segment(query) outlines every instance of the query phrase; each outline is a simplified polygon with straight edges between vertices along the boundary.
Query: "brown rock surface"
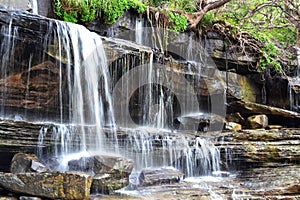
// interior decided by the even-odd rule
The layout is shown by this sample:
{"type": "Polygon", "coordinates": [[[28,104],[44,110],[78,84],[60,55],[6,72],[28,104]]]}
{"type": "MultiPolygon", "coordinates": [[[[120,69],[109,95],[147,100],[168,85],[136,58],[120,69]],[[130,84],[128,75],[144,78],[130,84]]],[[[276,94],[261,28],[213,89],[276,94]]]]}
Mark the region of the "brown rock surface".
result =
{"type": "Polygon", "coordinates": [[[79,200],[88,199],[90,192],[90,188],[92,181],[92,177],[86,174],[78,172],[64,172],[52,171],[54,172],[40,173],[19,173],[15,174],[9,173],[0,173],[0,186],[7,190],[17,193],[19,193],[48,198],[53,199],[77,199],[79,200]]]}
{"type": "Polygon", "coordinates": [[[13,158],[11,162],[11,167],[10,169],[11,173],[16,173],[35,172],[47,172],[48,170],[46,166],[40,161],[39,160],[36,155],[32,154],[17,153],[13,158]]]}

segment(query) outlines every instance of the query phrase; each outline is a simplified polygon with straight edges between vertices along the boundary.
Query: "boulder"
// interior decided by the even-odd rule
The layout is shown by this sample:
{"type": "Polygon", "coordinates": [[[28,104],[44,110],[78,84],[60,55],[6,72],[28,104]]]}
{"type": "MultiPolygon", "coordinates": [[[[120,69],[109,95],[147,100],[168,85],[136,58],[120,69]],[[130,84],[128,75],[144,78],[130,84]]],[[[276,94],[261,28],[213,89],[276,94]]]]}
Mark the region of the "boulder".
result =
{"type": "Polygon", "coordinates": [[[101,175],[97,175],[93,177],[93,180],[91,188],[91,193],[94,194],[111,194],[115,192],[113,191],[126,187],[129,183],[129,179],[128,177],[120,178],[116,178],[112,175],[114,174],[105,174],[101,175]]]}
{"type": "Polygon", "coordinates": [[[241,115],[241,114],[237,112],[235,113],[231,113],[226,115],[226,121],[229,122],[233,122],[243,125],[245,125],[245,120],[241,115]]]}
{"type": "Polygon", "coordinates": [[[182,128],[183,130],[200,131],[206,132],[209,131],[217,131],[222,129],[225,122],[225,119],[221,116],[216,114],[210,113],[204,113],[200,112],[198,113],[194,113],[177,117],[176,120],[183,126],[179,128],[182,128]]]}
{"type": "Polygon", "coordinates": [[[225,126],[226,129],[232,131],[238,131],[242,130],[242,126],[240,124],[233,122],[227,122],[225,126]]]}
{"type": "Polygon", "coordinates": [[[72,170],[83,171],[94,175],[93,180],[91,191],[92,193],[96,193],[109,194],[116,190],[120,189],[128,185],[129,181],[129,176],[133,170],[134,164],[132,160],[110,154],[100,154],[102,155],[97,155],[89,157],[83,157],[77,160],[72,160],[68,162],[69,169],[72,170]]]}
{"type": "Polygon", "coordinates": [[[39,160],[36,155],[32,154],[16,153],[11,162],[11,167],[10,169],[11,173],[16,173],[35,172],[47,172],[48,170],[48,168],[40,161],[39,160]]]}
{"type": "Polygon", "coordinates": [[[229,108],[231,111],[238,112],[243,116],[246,116],[259,114],[263,114],[268,116],[268,122],[271,124],[275,124],[279,125],[295,127],[299,126],[300,122],[300,113],[287,110],[276,107],[264,105],[256,103],[241,101],[236,101],[229,104],[229,108]]]}
{"type": "Polygon", "coordinates": [[[18,173],[14,174],[10,173],[0,173],[0,186],[7,190],[17,193],[30,195],[52,199],[77,199],[79,200],[88,199],[90,193],[90,189],[92,181],[92,177],[87,174],[79,172],[66,172],[52,171],[54,172],[40,173],[18,173]]]}
{"type": "Polygon", "coordinates": [[[72,160],[68,162],[69,169],[72,170],[80,171],[91,172],[95,175],[109,174],[113,174],[116,178],[122,178],[125,176],[129,176],[134,166],[133,160],[110,154],[102,154],[100,155],[96,155],[89,157],[83,157],[77,160],[72,160]]]}
{"type": "Polygon", "coordinates": [[[265,115],[253,115],[255,116],[251,116],[247,118],[247,123],[248,121],[249,128],[253,129],[266,128],[268,125],[268,117],[265,115]]]}
{"type": "Polygon", "coordinates": [[[165,184],[176,183],[185,178],[185,174],[178,170],[174,168],[153,168],[155,169],[149,168],[151,169],[146,169],[142,170],[139,176],[139,185],[144,186],[158,185],[165,184]]]}

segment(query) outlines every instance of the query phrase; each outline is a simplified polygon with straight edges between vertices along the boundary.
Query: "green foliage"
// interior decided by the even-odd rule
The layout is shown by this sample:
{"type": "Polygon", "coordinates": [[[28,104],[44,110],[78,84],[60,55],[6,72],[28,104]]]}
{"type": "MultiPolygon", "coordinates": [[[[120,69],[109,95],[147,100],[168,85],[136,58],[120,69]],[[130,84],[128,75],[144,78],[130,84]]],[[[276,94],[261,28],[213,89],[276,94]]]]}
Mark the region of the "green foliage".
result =
{"type": "Polygon", "coordinates": [[[186,12],[192,12],[196,11],[196,7],[198,0],[148,0],[144,1],[146,5],[148,5],[154,7],[158,7],[165,8],[169,10],[178,10],[186,12]]]}
{"type": "Polygon", "coordinates": [[[196,6],[198,1],[196,0],[169,0],[168,3],[168,7],[171,9],[176,10],[180,10],[186,12],[194,12],[196,10],[196,6]]]}
{"type": "Polygon", "coordinates": [[[108,24],[112,24],[116,22],[117,19],[121,16],[123,12],[129,8],[126,0],[110,0],[112,1],[104,0],[100,0],[101,10],[103,12],[106,17],[107,22],[108,24]]]}
{"type": "Polygon", "coordinates": [[[206,13],[203,17],[200,22],[200,24],[207,26],[211,25],[213,22],[215,18],[215,16],[214,11],[210,11],[206,13]]]}
{"type": "Polygon", "coordinates": [[[260,60],[261,69],[265,69],[266,67],[270,67],[276,70],[277,71],[281,72],[282,70],[280,63],[277,59],[280,55],[280,51],[278,49],[274,44],[275,43],[270,42],[266,42],[266,43],[261,49],[263,53],[263,55],[261,55],[260,60]]]}
{"type": "MultiPolygon", "coordinates": [[[[295,43],[297,38],[295,28],[292,26],[284,26],[289,23],[289,21],[283,10],[277,6],[267,6],[263,7],[257,12],[252,13],[253,8],[254,9],[258,7],[256,6],[269,1],[263,0],[245,1],[233,0],[227,4],[218,12],[219,14],[215,16],[215,20],[220,20],[224,21],[229,24],[233,27],[237,27],[239,31],[248,33],[261,42],[263,45],[260,49],[262,53],[260,57],[260,66],[262,70],[269,67],[277,71],[282,72],[280,61],[281,55],[279,47],[284,48],[295,43]]],[[[282,7],[284,7],[283,2],[279,1],[276,3],[282,4],[282,7]]]]}
{"type": "Polygon", "coordinates": [[[175,13],[171,12],[168,12],[169,20],[170,24],[172,29],[176,31],[183,31],[187,28],[188,24],[188,22],[185,16],[175,13]]]}
{"type": "Polygon", "coordinates": [[[144,13],[146,9],[146,5],[142,2],[138,0],[132,0],[128,1],[128,3],[129,7],[135,10],[139,13],[144,13]]]}
{"type": "Polygon", "coordinates": [[[85,22],[90,21],[96,18],[96,15],[98,7],[97,0],[54,0],[54,11],[57,16],[61,19],[65,21],[77,23],[78,21],[85,22]]]}
{"type": "Polygon", "coordinates": [[[62,20],[76,23],[79,22],[88,22],[96,19],[98,13],[103,14],[106,20],[109,24],[115,23],[117,19],[121,16],[124,11],[131,8],[135,10],[140,13],[144,13],[146,6],[141,1],[137,0],[53,0],[55,7],[55,14],[62,20]]]}

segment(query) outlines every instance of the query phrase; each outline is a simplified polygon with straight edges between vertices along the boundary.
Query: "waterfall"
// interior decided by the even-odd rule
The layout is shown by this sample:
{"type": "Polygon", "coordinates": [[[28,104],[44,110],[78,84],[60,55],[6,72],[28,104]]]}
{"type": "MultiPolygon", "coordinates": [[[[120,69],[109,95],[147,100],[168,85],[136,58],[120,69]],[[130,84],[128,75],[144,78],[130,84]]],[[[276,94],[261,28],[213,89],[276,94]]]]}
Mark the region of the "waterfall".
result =
{"type": "Polygon", "coordinates": [[[52,20],[47,26],[44,35],[36,35],[36,40],[21,40],[24,33],[24,27],[15,24],[12,17],[8,24],[1,27],[1,32],[0,36],[1,42],[0,54],[2,58],[1,65],[1,76],[0,80],[1,94],[1,117],[8,118],[16,118],[13,116],[19,116],[24,119],[36,121],[53,121],[59,124],[57,128],[52,130],[53,140],[59,144],[54,148],[61,148],[54,151],[57,156],[59,154],[64,155],[78,151],[90,151],[96,149],[104,149],[103,138],[103,126],[110,126],[112,130],[115,130],[115,123],[112,104],[110,86],[110,79],[108,69],[106,56],[100,36],[95,33],[91,32],[81,25],[52,20]],[[67,125],[70,124],[76,128],[75,134],[67,125]],[[78,140],[72,141],[76,133],[81,145],[77,145],[78,140]],[[18,87],[20,91],[14,89],[18,87]]]}
{"type": "Polygon", "coordinates": [[[136,20],[135,33],[135,42],[139,44],[142,44],[143,38],[142,39],[143,35],[142,36],[143,32],[143,19],[139,19],[137,16],[136,20]]]}
{"type": "MultiPolygon", "coordinates": [[[[45,138],[49,138],[50,133],[53,144],[46,154],[57,157],[62,165],[57,168],[67,170],[67,160],[84,155],[88,155],[92,152],[105,151],[116,152],[126,157],[134,159],[137,171],[147,167],[174,166],[182,170],[189,176],[197,176],[211,173],[219,170],[219,153],[217,148],[213,146],[211,142],[199,137],[189,138],[170,130],[177,111],[173,110],[174,101],[184,104],[178,106],[182,115],[186,115],[193,111],[198,111],[199,106],[192,86],[197,79],[190,82],[186,80],[184,71],[177,70],[183,68],[182,63],[176,63],[176,66],[158,63],[154,53],[150,48],[138,46],[136,51],[129,57],[125,54],[113,61],[121,71],[110,71],[114,64],[108,64],[101,37],[82,26],[70,23],[52,20],[44,28],[41,34],[32,35],[29,41],[21,39],[24,31],[28,31],[28,27],[14,24],[16,20],[11,19],[9,23],[1,27],[1,39],[2,43],[0,51],[2,70],[0,85],[2,90],[1,97],[1,111],[2,117],[7,117],[12,113],[31,121],[49,121],[55,125],[41,128],[39,136],[38,149],[39,156],[43,156],[45,149],[43,145],[45,138]],[[115,121],[120,122],[120,129],[125,128],[127,138],[123,140],[117,137],[115,121]],[[135,113],[128,113],[129,105],[134,105],[137,110],[135,121],[129,119],[135,113]],[[127,104],[122,104],[117,108],[111,103],[116,100],[125,100],[127,104]],[[111,96],[118,88],[124,96],[111,96]],[[15,91],[16,83],[22,91],[15,91]],[[116,109],[120,115],[115,115],[116,109]]],[[[191,73],[187,74],[192,80],[195,72],[193,68],[197,68],[196,72],[200,73],[201,67],[191,60],[191,73]]],[[[27,14],[34,18],[38,15],[27,14]]],[[[35,26],[39,32],[41,27],[35,26]]]]}
{"type": "Polygon", "coordinates": [[[125,129],[128,135],[126,139],[121,143],[119,145],[121,155],[133,159],[135,162],[135,170],[139,171],[145,168],[153,167],[172,166],[183,171],[186,175],[188,177],[207,175],[220,171],[219,163],[220,165],[220,152],[210,141],[199,137],[187,137],[183,135],[178,135],[170,134],[170,132],[160,132],[160,134],[156,134],[157,129],[153,128],[141,127],[140,128],[130,129],[125,129]]]}
{"type": "MultiPolygon", "coordinates": [[[[59,48],[59,55],[67,55],[68,65],[67,71],[68,85],[68,92],[71,97],[69,101],[71,105],[70,107],[69,114],[71,118],[71,123],[79,126],[81,134],[81,146],[83,151],[103,148],[103,128],[105,125],[109,125],[114,129],[114,120],[112,104],[109,85],[110,82],[109,77],[106,57],[101,38],[96,34],[89,31],[84,27],[69,23],[65,23],[56,21],[57,31],[57,36],[59,48]],[[91,140],[91,135],[96,136],[91,140]],[[98,134],[91,133],[91,131],[96,133],[98,134]],[[73,59],[69,56],[72,55],[73,59]],[[68,50],[74,50],[71,52],[68,50]]],[[[60,93],[60,98],[62,99],[64,95],[60,93]]],[[[61,77],[60,84],[65,77],[61,77]]],[[[59,91],[63,91],[62,87],[59,91]]]]}
{"type": "Polygon", "coordinates": [[[29,4],[31,4],[32,12],[32,13],[37,14],[38,14],[38,4],[37,0],[29,0],[29,4]]]}

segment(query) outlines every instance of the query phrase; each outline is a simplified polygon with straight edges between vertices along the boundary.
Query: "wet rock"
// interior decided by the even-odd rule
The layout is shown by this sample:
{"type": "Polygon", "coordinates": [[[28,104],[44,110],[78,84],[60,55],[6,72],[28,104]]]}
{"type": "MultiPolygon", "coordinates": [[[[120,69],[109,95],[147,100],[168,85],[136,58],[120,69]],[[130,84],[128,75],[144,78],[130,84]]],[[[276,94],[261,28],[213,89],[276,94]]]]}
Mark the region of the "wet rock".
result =
{"type": "Polygon", "coordinates": [[[13,158],[11,162],[11,167],[10,169],[11,173],[16,173],[35,172],[45,172],[49,171],[47,167],[40,161],[39,160],[36,155],[32,154],[17,153],[13,158]]]}
{"type": "Polygon", "coordinates": [[[95,156],[95,163],[93,171],[96,173],[94,174],[102,174],[106,173],[114,175],[114,177],[119,178],[128,177],[132,171],[134,166],[134,164],[133,160],[113,155],[108,155],[102,154],[104,155],[99,155],[95,156]]]}
{"type": "Polygon", "coordinates": [[[4,95],[5,92],[6,101],[1,102],[1,106],[17,108],[36,109],[44,109],[47,107],[54,107],[55,102],[55,98],[48,98],[51,96],[53,97],[58,95],[59,81],[59,71],[55,65],[55,64],[49,61],[46,61],[23,71],[9,75],[7,78],[0,80],[0,93],[4,95]],[[28,85],[28,80],[30,77],[30,82],[28,85]],[[32,91],[29,93],[25,91],[32,91]]]}
{"type": "Polygon", "coordinates": [[[44,141],[42,145],[39,145],[38,139],[39,137],[40,131],[42,127],[49,128],[54,126],[54,125],[43,123],[37,123],[25,121],[16,121],[5,119],[0,119],[0,155],[1,159],[0,166],[0,171],[6,172],[10,172],[10,164],[13,157],[16,153],[21,152],[32,154],[37,152],[38,146],[42,149],[47,146],[51,146],[51,134],[44,134],[44,141]]]}
{"type": "Polygon", "coordinates": [[[131,159],[127,159],[122,157],[110,154],[99,154],[101,155],[96,155],[89,157],[83,157],[77,160],[72,160],[68,162],[68,165],[70,170],[74,170],[87,171],[87,172],[92,171],[93,174],[98,175],[109,173],[107,174],[114,174],[116,178],[117,177],[129,176],[133,168],[133,162],[131,159]]]}
{"type": "Polygon", "coordinates": [[[199,112],[201,113],[195,113],[178,117],[177,119],[180,123],[183,126],[181,127],[185,130],[200,131],[208,132],[207,131],[221,130],[223,127],[224,122],[225,124],[225,119],[221,116],[209,113],[203,113],[199,112]]]}
{"type": "Polygon", "coordinates": [[[141,186],[145,186],[158,185],[165,184],[176,183],[184,179],[185,175],[181,172],[178,170],[174,168],[158,168],[156,169],[146,169],[142,170],[139,176],[139,181],[141,186]]]}
{"type": "Polygon", "coordinates": [[[274,162],[295,163],[299,163],[300,157],[300,134],[299,130],[282,129],[278,130],[274,129],[268,130],[256,129],[258,130],[243,130],[239,132],[234,133],[232,139],[226,138],[227,142],[226,143],[227,149],[230,153],[230,158],[233,162],[239,163],[237,167],[250,166],[259,166],[267,164],[274,166],[274,162]]]}
{"type": "Polygon", "coordinates": [[[41,198],[37,197],[21,196],[20,195],[19,200],[43,200],[41,198]]]}
{"type": "Polygon", "coordinates": [[[90,189],[92,181],[92,177],[87,174],[79,172],[64,172],[52,171],[54,172],[40,173],[19,173],[15,174],[9,173],[0,173],[0,186],[10,191],[17,193],[25,194],[53,199],[76,199],[80,200],[88,198],[90,193],[90,189]]]}
{"type": "MultiPolygon", "coordinates": [[[[294,111],[298,111],[299,113],[300,109],[299,103],[300,101],[300,80],[298,76],[297,77],[291,78],[289,76],[288,81],[288,87],[289,101],[289,105],[290,109],[294,111]]],[[[298,65],[299,67],[299,62],[298,65]]]]}
{"type": "Polygon", "coordinates": [[[234,131],[238,131],[242,130],[242,126],[240,124],[233,122],[227,122],[225,126],[226,129],[229,130],[234,131]]]}
{"type": "Polygon", "coordinates": [[[262,195],[266,197],[269,196],[273,196],[278,195],[278,199],[280,199],[280,195],[294,195],[296,196],[300,194],[300,170],[299,166],[280,166],[282,167],[270,168],[265,168],[267,167],[250,169],[246,171],[242,172],[237,177],[243,182],[242,185],[248,187],[250,190],[255,191],[256,194],[262,195]]]}
{"type": "Polygon", "coordinates": [[[97,155],[90,157],[84,157],[77,160],[73,160],[69,161],[68,165],[70,170],[75,170],[84,171],[90,173],[94,175],[93,180],[91,191],[93,193],[100,193],[107,194],[111,193],[115,190],[120,189],[128,185],[129,181],[129,176],[131,173],[134,166],[132,165],[134,164],[132,160],[121,157],[115,155],[107,154],[100,154],[102,155],[97,155]]]}
{"type": "Polygon", "coordinates": [[[258,96],[261,96],[261,90],[258,84],[252,79],[245,75],[241,75],[233,72],[220,72],[223,81],[225,82],[227,91],[226,90],[227,96],[227,101],[229,101],[232,99],[237,99],[242,100],[248,102],[256,102],[258,96]]]}
{"type": "Polygon", "coordinates": [[[265,115],[253,115],[255,116],[251,116],[247,118],[247,121],[250,128],[253,129],[266,128],[268,125],[268,117],[265,115]]]}
{"type": "Polygon", "coordinates": [[[240,101],[236,101],[229,104],[229,109],[239,113],[243,116],[247,116],[257,114],[263,114],[268,116],[269,125],[270,124],[276,124],[286,126],[298,126],[300,123],[300,113],[295,112],[275,107],[255,103],[240,101]]]}
{"type": "Polygon", "coordinates": [[[32,6],[33,6],[31,2],[32,1],[26,0],[0,0],[0,5],[4,5],[4,6],[18,9],[22,9],[28,11],[32,11],[32,6]]]}
{"type": "Polygon", "coordinates": [[[103,174],[101,175],[97,175],[93,177],[93,180],[91,188],[91,193],[94,194],[111,194],[115,192],[113,191],[126,187],[129,183],[129,178],[127,177],[121,178],[117,178],[112,174],[103,174]]]}

